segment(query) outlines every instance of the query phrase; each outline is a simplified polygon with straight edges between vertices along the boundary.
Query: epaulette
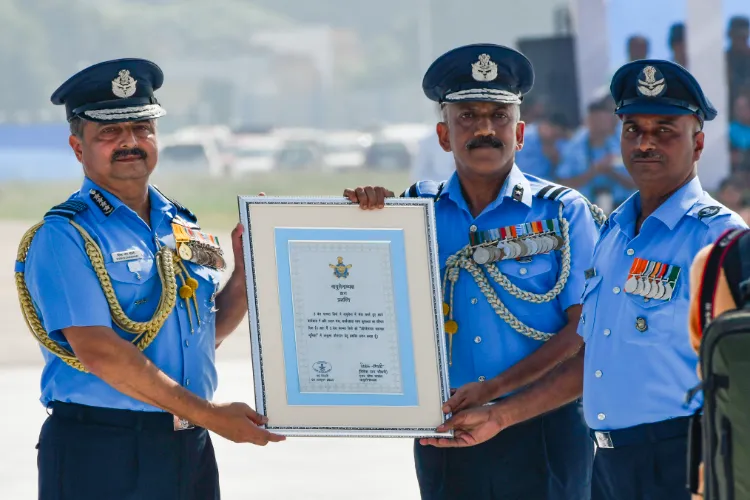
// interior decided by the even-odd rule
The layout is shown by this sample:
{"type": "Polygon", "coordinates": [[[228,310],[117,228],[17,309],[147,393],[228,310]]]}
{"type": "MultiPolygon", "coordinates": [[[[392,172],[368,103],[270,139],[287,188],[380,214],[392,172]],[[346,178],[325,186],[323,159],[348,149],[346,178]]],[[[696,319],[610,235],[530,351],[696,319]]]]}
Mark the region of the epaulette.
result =
{"type": "Polygon", "coordinates": [[[430,180],[425,180],[416,182],[401,194],[400,197],[405,198],[431,198],[437,201],[445,185],[445,181],[438,182],[430,180]]]}
{"type": "Polygon", "coordinates": [[[45,219],[55,216],[63,217],[72,220],[76,215],[85,211],[88,209],[87,203],[77,200],[70,199],[51,208],[44,216],[45,219]]]}
{"type": "Polygon", "coordinates": [[[532,186],[532,194],[537,198],[563,202],[563,200],[569,198],[564,195],[566,195],[578,192],[569,187],[552,183],[538,184],[534,183],[532,186]]]}
{"type": "Polygon", "coordinates": [[[153,184],[152,187],[171,203],[173,204],[180,215],[184,216],[193,223],[198,224],[198,220],[194,213],[186,207],[177,201],[167,196],[153,184]]]}
{"type": "Polygon", "coordinates": [[[546,181],[541,183],[531,183],[532,193],[535,197],[559,202],[563,207],[567,207],[571,203],[579,199],[585,202],[592,216],[600,228],[607,226],[608,218],[601,208],[593,204],[577,190],[570,187],[552,183],[546,181]]]}
{"type": "Polygon", "coordinates": [[[688,211],[687,215],[695,218],[707,225],[711,225],[711,221],[721,216],[728,216],[732,214],[731,210],[712,199],[702,200],[697,203],[688,211]]]}

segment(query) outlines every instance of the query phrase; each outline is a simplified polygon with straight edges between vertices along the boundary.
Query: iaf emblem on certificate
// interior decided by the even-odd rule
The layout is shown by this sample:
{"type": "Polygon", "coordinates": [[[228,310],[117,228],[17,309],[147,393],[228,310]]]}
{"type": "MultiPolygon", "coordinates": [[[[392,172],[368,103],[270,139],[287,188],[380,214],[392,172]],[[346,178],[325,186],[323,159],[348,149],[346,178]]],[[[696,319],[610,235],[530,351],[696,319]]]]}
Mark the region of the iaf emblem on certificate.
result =
{"type": "Polygon", "coordinates": [[[328,264],[333,269],[333,273],[335,277],[340,279],[342,278],[346,279],[349,275],[349,269],[353,266],[350,264],[344,264],[343,257],[338,256],[337,260],[337,264],[328,264]]]}

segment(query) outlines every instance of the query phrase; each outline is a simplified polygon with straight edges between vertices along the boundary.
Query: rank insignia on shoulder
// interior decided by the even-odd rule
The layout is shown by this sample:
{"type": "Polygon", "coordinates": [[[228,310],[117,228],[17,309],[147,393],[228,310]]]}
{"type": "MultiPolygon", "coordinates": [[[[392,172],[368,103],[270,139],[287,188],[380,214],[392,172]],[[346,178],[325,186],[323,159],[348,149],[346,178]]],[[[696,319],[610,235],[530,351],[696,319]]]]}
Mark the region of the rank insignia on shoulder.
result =
{"type": "Polygon", "coordinates": [[[114,208],[100,191],[92,188],[89,192],[89,195],[91,199],[97,206],[102,212],[105,216],[109,216],[114,210],[114,208]]]}
{"type": "Polygon", "coordinates": [[[698,216],[699,220],[704,218],[716,216],[720,211],[720,207],[716,206],[709,206],[703,208],[698,212],[698,216]]]}
{"type": "Polygon", "coordinates": [[[470,244],[475,247],[472,259],[479,264],[485,264],[501,260],[514,259],[527,259],[534,255],[544,254],[561,248],[564,243],[558,220],[554,219],[530,222],[486,231],[480,231],[469,233],[470,244]]]}
{"type": "Polygon", "coordinates": [[[214,236],[173,222],[172,226],[175,242],[177,252],[180,258],[197,264],[219,270],[225,269],[226,265],[218,238],[214,236]]]}
{"type": "Polygon", "coordinates": [[[677,283],[681,269],[677,266],[639,258],[635,258],[631,266],[628,278],[624,287],[625,292],[629,294],[641,296],[645,298],[670,301],[677,283]]]}

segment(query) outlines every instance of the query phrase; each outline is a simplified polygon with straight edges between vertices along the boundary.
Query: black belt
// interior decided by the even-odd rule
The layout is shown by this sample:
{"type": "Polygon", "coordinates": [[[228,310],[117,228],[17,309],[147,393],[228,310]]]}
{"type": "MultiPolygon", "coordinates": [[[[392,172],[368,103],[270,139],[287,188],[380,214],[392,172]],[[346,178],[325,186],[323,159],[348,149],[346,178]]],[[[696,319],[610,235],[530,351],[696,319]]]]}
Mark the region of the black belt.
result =
{"type": "Polygon", "coordinates": [[[653,423],[639,425],[628,428],[606,431],[600,431],[590,430],[590,434],[592,438],[597,444],[598,448],[617,448],[626,446],[657,442],[683,436],[687,436],[689,427],[690,417],[680,417],[653,423]]]}
{"type": "Polygon", "coordinates": [[[69,420],[73,420],[83,423],[104,425],[139,430],[174,431],[195,428],[192,424],[184,420],[178,419],[168,412],[148,412],[88,406],[72,403],[66,403],[54,401],[49,404],[53,416],[69,420]]]}

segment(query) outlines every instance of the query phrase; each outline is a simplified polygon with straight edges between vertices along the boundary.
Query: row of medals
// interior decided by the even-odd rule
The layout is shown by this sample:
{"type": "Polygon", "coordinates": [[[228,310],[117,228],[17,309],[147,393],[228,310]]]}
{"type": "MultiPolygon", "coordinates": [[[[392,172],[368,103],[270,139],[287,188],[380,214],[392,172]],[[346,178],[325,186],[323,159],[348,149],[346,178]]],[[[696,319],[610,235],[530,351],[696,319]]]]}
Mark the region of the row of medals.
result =
{"type": "Polygon", "coordinates": [[[496,246],[481,246],[475,249],[473,256],[473,260],[479,264],[484,264],[501,260],[521,258],[528,257],[534,255],[547,253],[561,248],[564,242],[561,236],[554,232],[543,233],[530,235],[519,238],[500,240],[496,246]]]}
{"type": "Polygon", "coordinates": [[[631,275],[626,282],[625,288],[625,292],[631,294],[641,296],[645,298],[651,299],[670,300],[673,292],[673,284],[666,280],[660,279],[652,279],[645,276],[637,276],[631,275]]]}

